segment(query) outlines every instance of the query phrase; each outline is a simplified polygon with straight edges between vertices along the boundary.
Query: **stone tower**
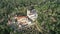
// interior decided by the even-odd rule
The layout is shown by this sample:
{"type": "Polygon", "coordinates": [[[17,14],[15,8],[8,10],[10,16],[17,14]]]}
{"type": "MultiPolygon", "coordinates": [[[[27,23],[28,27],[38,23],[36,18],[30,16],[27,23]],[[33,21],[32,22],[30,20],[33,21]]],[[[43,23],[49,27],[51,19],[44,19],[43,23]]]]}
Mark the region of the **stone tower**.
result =
{"type": "Polygon", "coordinates": [[[29,7],[27,10],[27,14],[28,18],[32,20],[33,21],[35,21],[37,19],[38,15],[36,11],[33,6],[29,7]]]}

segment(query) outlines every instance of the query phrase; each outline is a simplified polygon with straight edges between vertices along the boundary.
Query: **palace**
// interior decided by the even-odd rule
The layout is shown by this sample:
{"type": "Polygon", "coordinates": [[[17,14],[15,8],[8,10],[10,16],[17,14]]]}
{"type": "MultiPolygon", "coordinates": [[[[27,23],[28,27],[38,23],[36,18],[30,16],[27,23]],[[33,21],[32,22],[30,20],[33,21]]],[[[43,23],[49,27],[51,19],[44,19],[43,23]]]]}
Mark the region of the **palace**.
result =
{"type": "Polygon", "coordinates": [[[38,15],[35,9],[29,10],[28,8],[27,10],[27,16],[14,16],[12,20],[8,20],[8,24],[10,25],[15,24],[19,26],[17,27],[23,27],[27,25],[31,25],[37,18],[38,15]]]}

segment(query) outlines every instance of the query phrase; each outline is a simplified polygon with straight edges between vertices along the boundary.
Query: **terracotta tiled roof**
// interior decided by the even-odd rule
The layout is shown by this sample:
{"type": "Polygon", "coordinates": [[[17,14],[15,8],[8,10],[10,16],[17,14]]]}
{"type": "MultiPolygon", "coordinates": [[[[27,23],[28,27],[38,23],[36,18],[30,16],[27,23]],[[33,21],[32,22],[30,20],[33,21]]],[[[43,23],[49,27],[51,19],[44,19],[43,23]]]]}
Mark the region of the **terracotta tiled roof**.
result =
{"type": "Polygon", "coordinates": [[[18,23],[21,24],[25,25],[26,23],[27,25],[27,18],[29,17],[25,16],[16,16],[18,17],[14,17],[16,18],[18,23]]]}
{"type": "Polygon", "coordinates": [[[14,18],[20,19],[23,18],[29,18],[26,16],[18,16],[14,18]]]}

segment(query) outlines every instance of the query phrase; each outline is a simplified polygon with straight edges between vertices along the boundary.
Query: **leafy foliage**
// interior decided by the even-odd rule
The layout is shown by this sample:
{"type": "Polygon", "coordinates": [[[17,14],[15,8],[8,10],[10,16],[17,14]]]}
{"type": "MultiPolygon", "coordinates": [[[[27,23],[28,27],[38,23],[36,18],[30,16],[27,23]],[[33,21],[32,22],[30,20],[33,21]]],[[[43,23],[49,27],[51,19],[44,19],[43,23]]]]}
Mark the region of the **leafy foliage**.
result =
{"type": "Polygon", "coordinates": [[[60,0],[0,0],[0,34],[6,34],[4,33],[9,34],[11,32],[13,32],[13,29],[7,26],[8,16],[8,15],[12,16],[16,14],[16,13],[20,13],[21,15],[26,15],[26,8],[30,6],[31,5],[33,5],[36,10],[39,10],[37,11],[38,15],[38,19],[37,19],[39,23],[40,27],[42,27],[42,31],[44,31],[41,33],[46,34],[60,34],[60,0]],[[22,13],[23,14],[21,14],[21,13],[22,13]]]}

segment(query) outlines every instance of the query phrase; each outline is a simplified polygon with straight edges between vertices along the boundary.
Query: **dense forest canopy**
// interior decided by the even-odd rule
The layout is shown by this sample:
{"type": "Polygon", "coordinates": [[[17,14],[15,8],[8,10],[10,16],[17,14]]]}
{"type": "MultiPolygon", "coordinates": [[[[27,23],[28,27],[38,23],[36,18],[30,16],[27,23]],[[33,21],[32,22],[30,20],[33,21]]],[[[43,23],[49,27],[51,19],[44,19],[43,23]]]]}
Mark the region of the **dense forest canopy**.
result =
{"type": "Polygon", "coordinates": [[[31,6],[32,4],[37,11],[38,15],[38,19],[37,19],[40,25],[40,28],[41,26],[44,33],[45,34],[60,34],[60,0],[0,0],[0,34],[6,34],[4,33],[8,34],[14,30],[10,28],[7,26],[8,17],[11,16],[12,16],[19,13],[19,14],[24,15],[26,15],[26,11],[27,7],[31,6]]]}

